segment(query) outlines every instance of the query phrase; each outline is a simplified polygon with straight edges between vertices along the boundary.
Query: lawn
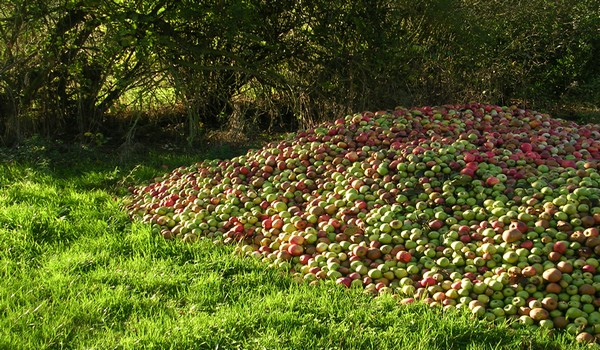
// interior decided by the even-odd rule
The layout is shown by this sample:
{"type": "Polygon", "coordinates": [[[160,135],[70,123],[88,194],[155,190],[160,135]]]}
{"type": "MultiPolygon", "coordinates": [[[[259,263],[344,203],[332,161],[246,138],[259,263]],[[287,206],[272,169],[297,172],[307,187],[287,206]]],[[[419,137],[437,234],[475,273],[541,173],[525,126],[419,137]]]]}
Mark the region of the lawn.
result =
{"type": "Polygon", "coordinates": [[[92,148],[66,148],[59,151],[41,143],[34,143],[19,149],[1,150],[0,191],[0,349],[138,349],[145,348],[168,349],[456,349],[576,349],[572,336],[530,328],[513,329],[504,324],[490,324],[460,312],[446,313],[421,305],[401,306],[392,296],[372,297],[354,289],[343,289],[327,283],[314,287],[296,283],[283,271],[268,269],[260,262],[235,255],[233,246],[216,245],[208,241],[187,244],[180,241],[167,241],[152,233],[149,225],[130,221],[121,204],[127,186],[144,183],[169,169],[209,157],[228,157],[240,151],[220,148],[201,153],[186,153],[158,149],[145,155],[115,156],[111,153],[92,148]]]}

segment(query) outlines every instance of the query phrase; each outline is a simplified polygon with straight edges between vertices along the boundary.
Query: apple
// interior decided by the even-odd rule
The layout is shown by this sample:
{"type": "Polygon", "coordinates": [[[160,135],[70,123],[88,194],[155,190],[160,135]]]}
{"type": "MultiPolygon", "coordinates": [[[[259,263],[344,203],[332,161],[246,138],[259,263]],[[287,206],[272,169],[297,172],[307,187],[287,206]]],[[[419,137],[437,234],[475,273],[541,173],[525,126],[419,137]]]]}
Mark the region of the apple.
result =
{"type": "Polygon", "coordinates": [[[227,160],[209,160],[177,168],[146,185],[130,187],[126,208],[132,218],[150,224],[152,234],[192,244],[206,238],[217,244],[236,244],[235,253],[262,261],[268,267],[288,269],[295,279],[312,285],[326,279],[345,287],[362,288],[370,294],[400,293],[407,303],[419,299],[446,309],[468,307],[475,315],[494,321],[517,317],[524,324],[535,324],[542,328],[563,328],[575,335],[592,329],[598,322],[600,249],[598,192],[600,148],[600,128],[596,125],[579,126],[532,110],[477,103],[470,103],[356,113],[306,129],[227,160]]]}

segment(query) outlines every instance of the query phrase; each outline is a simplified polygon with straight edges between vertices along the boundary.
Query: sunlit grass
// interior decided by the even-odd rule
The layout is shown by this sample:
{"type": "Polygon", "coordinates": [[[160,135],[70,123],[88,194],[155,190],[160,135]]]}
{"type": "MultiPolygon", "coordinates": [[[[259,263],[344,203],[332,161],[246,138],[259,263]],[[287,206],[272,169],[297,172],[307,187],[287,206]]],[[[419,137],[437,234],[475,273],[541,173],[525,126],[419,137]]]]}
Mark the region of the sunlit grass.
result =
{"type": "Polygon", "coordinates": [[[195,349],[542,349],[575,349],[571,336],[532,329],[512,329],[503,324],[495,325],[475,320],[463,313],[445,313],[420,305],[402,306],[391,296],[374,298],[356,290],[343,289],[330,284],[313,287],[296,283],[283,271],[268,269],[260,262],[237,256],[233,248],[204,241],[191,245],[176,241],[166,241],[152,234],[148,225],[131,222],[121,207],[121,197],[128,185],[145,182],[165,171],[163,163],[170,168],[201,159],[200,155],[173,156],[155,154],[150,157],[117,164],[109,160],[98,162],[84,159],[59,162],[52,158],[42,166],[26,162],[13,161],[0,167],[0,349],[57,349],[61,348],[102,349],[118,348],[195,349]]]}

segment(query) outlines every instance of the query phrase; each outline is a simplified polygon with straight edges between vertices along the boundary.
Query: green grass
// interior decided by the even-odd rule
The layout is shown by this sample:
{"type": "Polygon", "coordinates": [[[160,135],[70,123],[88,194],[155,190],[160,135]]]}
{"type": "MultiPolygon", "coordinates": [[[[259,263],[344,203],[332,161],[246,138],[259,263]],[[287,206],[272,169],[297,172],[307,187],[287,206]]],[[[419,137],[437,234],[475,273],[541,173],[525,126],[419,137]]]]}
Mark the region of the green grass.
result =
{"type": "Polygon", "coordinates": [[[355,290],[347,290],[328,284],[312,287],[298,284],[282,271],[266,269],[261,263],[234,255],[232,246],[219,246],[206,241],[192,245],[163,239],[151,234],[149,225],[131,222],[121,207],[121,198],[127,185],[145,182],[164,171],[161,165],[166,164],[170,168],[202,159],[201,153],[179,156],[153,152],[150,156],[118,161],[108,153],[102,156],[92,151],[78,151],[65,154],[53,153],[45,147],[31,147],[25,151],[3,150],[2,156],[5,161],[0,167],[0,349],[310,349],[575,349],[571,336],[532,329],[512,329],[504,325],[492,325],[458,313],[445,313],[420,305],[402,306],[392,297],[373,298],[355,290]]]}

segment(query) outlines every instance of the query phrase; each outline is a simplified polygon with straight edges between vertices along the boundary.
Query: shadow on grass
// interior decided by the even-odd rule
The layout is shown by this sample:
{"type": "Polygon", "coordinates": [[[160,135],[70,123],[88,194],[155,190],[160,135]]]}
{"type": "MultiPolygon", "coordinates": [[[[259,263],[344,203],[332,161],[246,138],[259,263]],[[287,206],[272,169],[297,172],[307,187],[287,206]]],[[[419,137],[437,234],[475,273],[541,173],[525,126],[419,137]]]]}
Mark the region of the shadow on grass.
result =
{"type": "Polygon", "coordinates": [[[123,195],[128,186],[146,183],[180,166],[190,165],[206,159],[228,159],[245,153],[250,149],[259,145],[237,146],[226,144],[216,144],[204,149],[184,147],[135,146],[127,147],[94,146],[78,144],[67,145],[38,138],[31,138],[18,147],[8,148],[0,148],[0,158],[4,160],[0,172],[0,180],[7,182],[22,180],[26,172],[32,178],[37,174],[49,177],[49,181],[56,179],[67,185],[85,190],[102,189],[114,194],[123,195]]]}

